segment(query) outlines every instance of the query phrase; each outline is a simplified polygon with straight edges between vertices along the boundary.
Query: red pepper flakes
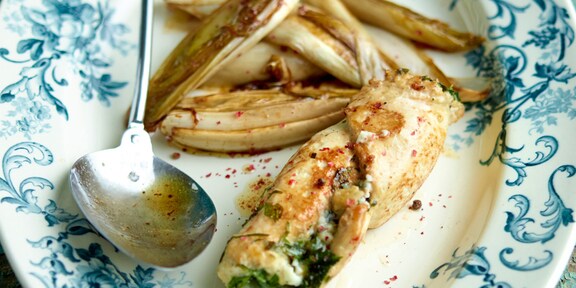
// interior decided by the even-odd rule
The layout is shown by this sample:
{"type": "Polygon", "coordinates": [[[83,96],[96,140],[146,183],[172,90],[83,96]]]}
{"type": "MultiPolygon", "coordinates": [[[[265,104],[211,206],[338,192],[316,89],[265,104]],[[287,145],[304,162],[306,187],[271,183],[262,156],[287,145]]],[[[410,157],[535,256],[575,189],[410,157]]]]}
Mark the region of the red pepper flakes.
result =
{"type": "Polygon", "coordinates": [[[244,167],[244,172],[248,172],[246,173],[254,171],[256,169],[254,165],[252,164],[250,164],[244,167]]]}
{"type": "Polygon", "coordinates": [[[344,154],[344,151],[343,150],[339,148],[337,151],[339,154],[344,154]]]}
{"type": "Polygon", "coordinates": [[[296,181],[295,179],[290,179],[288,182],[289,185],[293,185],[296,181]]]}
{"type": "Polygon", "coordinates": [[[271,177],[271,173],[268,172],[268,174],[267,172],[265,176],[267,177],[271,177]]]}
{"type": "Polygon", "coordinates": [[[211,177],[212,173],[209,173],[205,175],[205,178],[207,178],[211,177]]]}
{"type": "Polygon", "coordinates": [[[345,146],[345,148],[349,149],[353,149],[354,147],[354,143],[350,142],[348,142],[345,146]]]}
{"type": "MultiPolygon", "coordinates": [[[[261,179],[261,178],[255,183],[254,188],[254,190],[258,190],[262,188],[266,183],[265,183],[264,179],[261,179]]],[[[262,199],[261,201],[263,201],[262,199]]]]}
{"type": "Polygon", "coordinates": [[[226,174],[225,177],[226,179],[230,179],[230,175],[228,174],[226,174]]]}
{"type": "Polygon", "coordinates": [[[417,151],[416,150],[412,150],[412,154],[411,152],[412,157],[413,157],[417,156],[417,151]]]}
{"type": "Polygon", "coordinates": [[[357,241],[360,239],[360,236],[356,236],[353,238],[351,239],[356,242],[357,241]]]}
{"type": "Polygon", "coordinates": [[[425,216],[420,216],[422,217],[418,220],[421,222],[425,219],[425,216]]]}
{"type": "Polygon", "coordinates": [[[171,159],[176,160],[180,158],[181,156],[181,154],[177,152],[175,152],[171,154],[171,159]]]}
{"type": "Polygon", "coordinates": [[[320,151],[327,151],[331,149],[328,147],[324,147],[319,150],[320,151]]]}
{"type": "Polygon", "coordinates": [[[234,174],[238,171],[235,169],[234,169],[232,170],[232,174],[234,174]]]}
{"type": "Polygon", "coordinates": [[[372,108],[379,109],[382,107],[382,103],[378,102],[376,104],[375,102],[372,106],[374,107],[372,108]]]}
{"type": "Polygon", "coordinates": [[[238,111],[235,113],[235,117],[237,118],[239,118],[245,113],[243,111],[238,111]]]}
{"type": "Polygon", "coordinates": [[[273,158],[267,158],[263,160],[265,164],[266,163],[269,163],[272,159],[273,158]]]}
{"type": "Polygon", "coordinates": [[[411,132],[410,135],[413,136],[416,134],[416,130],[415,130],[411,132]]]}
{"type": "Polygon", "coordinates": [[[280,123],[279,126],[280,128],[284,128],[286,125],[286,123],[280,123]]]}
{"type": "Polygon", "coordinates": [[[433,205],[433,203],[431,202],[429,202],[429,206],[432,207],[433,205]]]}
{"type": "Polygon", "coordinates": [[[216,125],[220,125],[221,123],[221,121],[217,121],[216,124],[216,125]]]}

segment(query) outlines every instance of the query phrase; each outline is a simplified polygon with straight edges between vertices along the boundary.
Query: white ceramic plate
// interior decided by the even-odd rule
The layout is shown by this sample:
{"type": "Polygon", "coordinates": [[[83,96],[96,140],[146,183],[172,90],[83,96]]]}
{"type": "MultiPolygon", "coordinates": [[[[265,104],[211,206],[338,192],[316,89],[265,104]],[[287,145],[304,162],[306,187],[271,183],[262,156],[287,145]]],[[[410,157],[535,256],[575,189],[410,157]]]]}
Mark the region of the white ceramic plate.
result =
{"type": "MultiPolygon", "coordinates": [[[[488,41],[482,49],[447,57],[434,52],[438,62],[450,75],[496,77],[494,98],[472,106],[463,119],[451,129],[446,151],[432,174],[416,196],[424,205],[420,211],[403,210],[381,228],[369,232],[364,242],[342,273],[330,282],[333,287],[552,287],[556,284],[572,250],[575,237],[573,211],[576,201],[575,155],[576,81],[574,9],[568,1],[538,0],[530,1],[496,0],[472,2],[465,0],[411,1],[403,2],[421,12],[487,35],[488,41]]],[[[69,168],[76,159],[86,153],[115,146],[119,141],[133,85],[139,15],[138,1],[75,0],[43,1],[3,0],[0,5],[0,156],[2,160],[0,179],[0,228],[1,242],[21,283],[28,287],[153,287],[223,287],[215,275],[216,266],[227,239],[237,231],[245,219],[236,208],[235,200],[256,178],[276,175],[296,147],[252,157],[231,159],[183,154],[179,160],[170,158],[177,150],[167,145],[160,135],[153,136],[156,154],[192,175],[213,196],[218,212],[218,231],[208,249],[198,258],[177,271],[163,272],[134,263],[97,235],[80,213],[71,197],[67,177],[69,168]],[[247,174],[246,165],[253,165],[255,170],[247,174]]],[[[159,1],[156,12],[153,69],[184,34],[166,24],[167,11],[159,1]]]]}

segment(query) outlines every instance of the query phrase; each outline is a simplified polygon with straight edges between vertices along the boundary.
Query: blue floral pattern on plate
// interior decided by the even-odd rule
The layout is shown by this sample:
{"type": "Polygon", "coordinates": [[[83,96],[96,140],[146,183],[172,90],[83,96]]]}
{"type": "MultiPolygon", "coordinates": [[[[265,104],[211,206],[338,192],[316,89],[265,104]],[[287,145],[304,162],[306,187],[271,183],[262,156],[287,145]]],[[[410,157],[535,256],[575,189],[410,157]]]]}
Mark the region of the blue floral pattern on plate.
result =
{"type": "Polygon", "coordinates": [[[13,109],[8,111],[8,120],[0,120],[0,139],[20,133],[30,139],[31,135],[48,132],[51,128],[50,120],[55,112],[68,121],[68,109],[61,99],[54,95],[54,86],[68,86],[71,79],[60,78],[60,74],[71,75],[60,66],[63,62],[67,64],[74,63],[74,75],[80,79],[83,100],[88,101],[96,97],[103,105],[109,106],[112,98],[118,96],[118,90],[126,86],[127,82],[113,81],[111,75],[105,72],[106,68],[111,66],[113,61],[107,49],[114,49],[125,55],[135,46],[122,38],[129,31],[126,25],[112,23],[110,19],[114,12],[108,1],[98,2],[95,6],[80,1],[70,0],[66,1],[46,1],[41,9],[32,8],[26,5],[11,5],[9,0],[5,6],[21,8],[12,10],[9,16],[4,17],[6,28],[13,31],[22,37],[12,52],[12,48],[0,47],[0,59],[25,66],[20,70],[20,80],[0,88],[0,105],[11,105],[13,109]],[[27,31],[32,32],[29,37],[27,31]]]}
{"type": "MultiPolygon", "coordinates": [[[[59,232],[57,236],[45,236],[38,240],[27,240],[32,247],[49,251],[49,255],[32,264],[40,269],[30,273],[48,287],[154,287],[153,276],[155,269],[151,268],[144,268],[139,265],[130,273],[122,272],[103,251],[100,243],[90,243],[88,248],[79,248],[70,243],[70,238],[77,237],[90,233],[98,234],[86,219],[80,217],[76,214],[72,214],[59,207],[55,201],[49,199],[49,204],[43,207],[39,206],[37,193],[45,189],[54,189],[54,184],[45,178],[32,176],[24,179],[19,183],[13,182],[12,173],[16,170],[32,164],[46,166],[52,164],[54,156],[50,150],[41,144],[34,142],[21,142],[7,150],[2,160],[3,176],[0,180],[0,192],[8,193],[8,195],[0,199],[0,203],[8,203],[14,205],[17,212],[43,216],[48,226],[63,224],[63,230],[59,232]],[[75,263],[74,268],[68,268],[64,261],[75,263]]],[[[170,279],[165,283],[159,281],[160,287],[173,287],[177,284],[182,285],[187,285],[192,283],[181,279],[170,279]],[[168,282],[172,285],[166,286],[168,282]]]]}
{"type": "MultiPolygon", "coordinates": [[[[452,147],[457,150],[470,145],[491,125],[497,112],[501,112],[501,128],[489,157],[480,160],[481,165],[492,165],[496,161],[513,170],[515,176],[506,179],[505,184],[511,187],[520,187],[528,176],[528,169],[545,164],[557,154],[560,142],[556,136],[545,134],[549,127],[558,125],[558,117],[564,117],[570,120],[576,118],[575,94],[576,90],[573,86],[559,86],[554,83],[566,84],[576,76],[572,68],[564,63],[567,54],[575,39],[574,28],[568,10],[552,0],[535,0],[521,6],[506,0],[490,0],[496,12],[490,16],[487,37],[496,44],[489,48],[484,46],[466,54],[467,64],[474,68],[478,76],[493,79],[491,97],[484,101],[467,105],[468,113],[473,115],[462,133],[452,135],[452,147]],[[515,148],[509,144],[507,134],[515,124],[523,120],[530,122],[529,135],[541,135],[531,146],[529,142],[515,148]],[[540,9],[537,26],[527,32],[521,45],[512,45],[499,40],[518,38],[518,19],[531,9],[540,9]],[[529,47],[540,49],[539,58],[530,58],[525,50],[529,47]],[[533,65],[530,85],[526,82],[529,65],[533,65]]],[[[560,228],[569,226],[574,222],[573,209],[568,207],[555,188],[554,180],[563,172],[569,178],[576,174],[576,167],[571,164],[564,164],[554,169],[548,179],[548,200],[543,203],[545,208],[539,211],[539,218],[529,217],[533,203],[529,193],[511,195],[508,200],[518,210],[506,211],[506,223],[503,229],[516,242],[526,244],[543,244],[553,239],[560,228]]],[[[488,274],[491,259],[484,257],[484,252],[488,247],[473,247],[461,256],[456,256],[456,250],[451,261],[444,263],[431,273],[430,278],[438,278],[440,270],[453,270],[448,278],[463,278],[470,275],[483,276],[484,287],[511,287],[507,282],[494,282],[495,274],[488,274]],[[478,259],[482,260],[482,273],[466,272],[478,259]]],[[[539,256],[527,255],[515,255],[526,260],[511,260],[507,257],[515,252],[514,247],[505,247],[500,250],[498,261],[509,269],[520,271],[534,271],[550,265],[555,253],[545,249],[539,256]]],[[[452,1],[450,8],[461,5],[462,1],[452,1]]]]}
{"type": "Polygon", "coordinates": [[[490,264],[484,254],[486,247],[472,247],[461,255],[458,255],[458,248],[453,252],[451,261],[443,264],[430,273],[430,278],[434,279],[439,276],[441,272],[444,273],[450,272],[449,278],[463,278],[469,276],[481,276],[484,283],[483,288],[495,287],[500,288],[512,288],[508,283],[499,281],[496,280],[496,275],[490,272],[490,264]]]}
{"type": "MultiPolygon", "coordinates": [[[[98,2],[95,6],[76,0],[45,1],[41,9],[32,8],[18,1],[19,5],[7,1],[5,6],[21,8],[3,19],[7,28],[22,37],[15,49],[16,55],[5,47],[0,47],[0,60],[24,66],[20,71],[20,80],[0,88],[0,105],[12,105],[5,118],[14,120],[0,120],[0,139],[19,134],[29,139],[37,134],[50,133],[53,112],[68,120],[68,109],[54,93],[54,85],[67,86],[70,81],[58,77],[59,73],[72,75],[59,69],[61,63],[75,63],[73,75],[79,77],[83,100],[88,101],[96,97],[105,106],[111,106],[110,98],[120,95],[116,91],[126,86],[127,82],[116,82],[105,70],[113,64],[104,45],[125,55],[135,46],[122,38],[130,31],[126,25],[112,23],[110,19],[114,11],[107,1],[98,2]],[[31,30],[31,38],[25,34],[31,30]]],[[[40,143],[27,141],[15,144],[5,151],[2,160],[2,176],[0,180],[0,193],[8,194],[0,199],[0,204],[12,206],[17,213],[34,214],[43,217],[48,227],[63,228],[56,234],[28,240],[30,247],[47,251],[49,255],[31,264],[38,269],[29,273],[47,287],[192,287],[192,282],[185,279],[186,274],[182,271],[178,277],[167,276],[154,278],[155,269],[137,265],[132,271],[123,272],[102,249],[102,245],[110,245],[106,240],[90,243],[86,248],[74,245],[73,238],[88,234],[98,234],[87,220],[58,206],[57,202],[50,199],[46,205],[40,205],[38,199],[42,191],[55,189],[55,185],[48,179],[36,176],[30,176],[16,182],[13,178],[13,173],[30,165],[50,166],[53,162],[54,156],[50,149],[40,143]]]]}

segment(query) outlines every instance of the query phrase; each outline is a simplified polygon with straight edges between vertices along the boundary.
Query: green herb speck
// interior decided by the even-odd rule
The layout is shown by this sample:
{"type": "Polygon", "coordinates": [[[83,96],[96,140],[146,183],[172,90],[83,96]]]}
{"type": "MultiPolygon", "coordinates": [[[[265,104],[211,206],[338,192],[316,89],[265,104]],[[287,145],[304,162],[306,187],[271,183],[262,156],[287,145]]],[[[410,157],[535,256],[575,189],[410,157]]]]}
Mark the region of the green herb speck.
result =
{"type": "Polygon", "coordinates": [[[276,204],[264,203],[263,207],[262,207],[264,215],[271,218],[272,220],[276,221],[281,218],[283,210],[282,206],[278,204],[276,204]]]}
{"type": "Polygon", "coordinates": [[[267,288],[280,287],[279,282],[279,278],[277,274],[271,275],[263,269],[250,269],[246,268],[246,273],[242,276],[236,276],[232,278],[229,282],[227,286],[229,288],[235,288],[258,287],[267,288]]]}
{"type": "Polygon", "coordinates": [[[459,95],[460,94],[451,87],[448,87],[445,85],[439,82],[438,83],[438,84],[442,89],[443,92],[447,92],[452,96],[454,100],[461,101],[459,95]]]}

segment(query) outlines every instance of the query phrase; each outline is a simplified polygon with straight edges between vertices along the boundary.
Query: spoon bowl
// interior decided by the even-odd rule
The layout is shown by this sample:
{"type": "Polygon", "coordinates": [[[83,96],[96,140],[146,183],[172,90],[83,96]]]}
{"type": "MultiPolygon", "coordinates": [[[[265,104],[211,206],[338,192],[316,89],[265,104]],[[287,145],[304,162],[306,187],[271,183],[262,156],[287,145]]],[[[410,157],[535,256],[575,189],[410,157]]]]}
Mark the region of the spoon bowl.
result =
{"type": "Polygon", "coordinates": [[[70,172],[70,180],[73,196],[85,216],[98,231],[124,253],[143,263],[161,268],[174,268],[185,264],[193,259],[207,247],[215,231],[216,223],[216,212],[214,204],[208,195],[192,178],[168,163],[154,156],[150,138],[142,125],[149,73],[153,0],[142,0],[142,21],[136,90],[130,114],[130,123],[122,138],[121,145],[117,148],[91,153],[79,159],[73,166],[70,172]]]}
{"type": "Polygon", "coordinates": [[[183,172],[153,155],[148,134],[139,128],[132,128],[125,132],[120,146],[116,148],[92,153],[81,158],[74,164],[70,174],[70,180],[74,197],[84,214],[98,231],[124,253],[145,263],[160,267],[171,268],[185,264],[197,256],[210,243],[216,224],[216,214],[214,205],[207,194],[196,182],[183,172]]]}

